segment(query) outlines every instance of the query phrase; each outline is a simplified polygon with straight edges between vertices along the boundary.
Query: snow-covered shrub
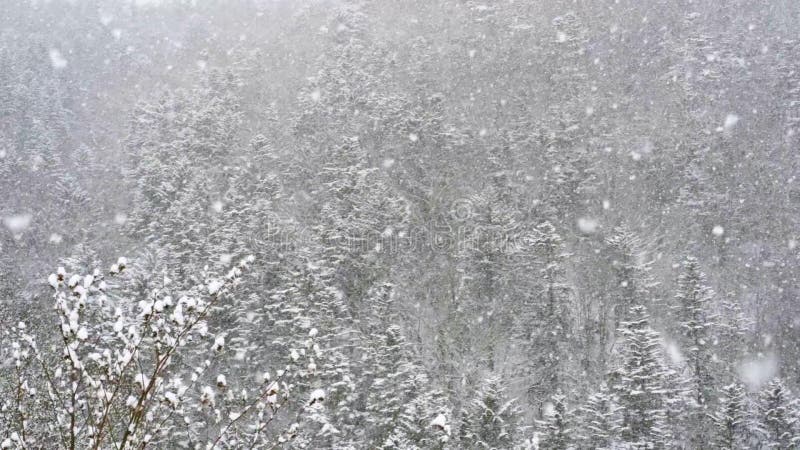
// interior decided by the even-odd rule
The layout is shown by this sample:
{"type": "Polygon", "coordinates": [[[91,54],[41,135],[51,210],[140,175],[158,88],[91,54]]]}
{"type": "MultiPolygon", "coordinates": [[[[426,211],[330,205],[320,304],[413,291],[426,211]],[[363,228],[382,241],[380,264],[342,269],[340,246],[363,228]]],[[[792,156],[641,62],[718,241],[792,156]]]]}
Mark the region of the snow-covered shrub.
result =
{"type": "Polygon", "coordinates": [[[158,448],[260,448],[290,439],[296,433],[291,426],[282,431],[286,421],[273,423],[279,410],[287,403],[292,386],[286,368],[259,368],[257,380],[224,373],[225,335],[209,330],[208,321],[225,306],[226,300],[253,259],[248,256],[220,277],[202,276],[207,282],[185,289],[173,288],[167,276],[151,285],[159,286],[143,294],[124,288],[132,280],[126,276],[128,263],[123,257],[113,266],[108,277],[96,270],[89,274],[70,274],[61,267],[47,279],[54,291],[53,316],[41,320],[52,323],[52,333],[33,332],[22,321],[13,329],[4,330],[0,346],[0,427],[4,446],[23,448],[61,447],[68,448],[143,448],[148,445],[158,448]],[[277,369],[273,378],[266,369],[277,369]]]}

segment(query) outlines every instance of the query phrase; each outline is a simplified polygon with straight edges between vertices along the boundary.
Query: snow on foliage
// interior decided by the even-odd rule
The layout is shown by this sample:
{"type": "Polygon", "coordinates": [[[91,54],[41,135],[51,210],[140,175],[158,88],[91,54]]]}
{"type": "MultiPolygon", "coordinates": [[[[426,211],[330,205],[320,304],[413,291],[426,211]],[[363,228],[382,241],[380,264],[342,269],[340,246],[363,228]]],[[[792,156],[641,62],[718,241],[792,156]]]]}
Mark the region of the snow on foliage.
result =
{"type": "Polygon", "coordinates": [[[800,2],[664,2],[656,18],[650,2],[548,2],[545,9],[526,1],[344,0],[329,2],[94,0],[90,2],[7,0],[0,15],[0,431],[1,448],[180,448],[467,449],[794,448],[800,446],[800,348],[798,234],[800,143],[800,39],[785,31],[800,28],[800,2]],[[132,258],[106,259],[123,248],[132,258]]]}
{"type": "MultiPolygon", "coordinates": [[[[202,329],[214,313],[214,308],[224,297],[216,295],[202,301],[203,289],[199,285],[185,290],[198,296],[197,300],[179,302],[185,309],[177,321],[167,313],[166,287],[139,294],[125,288],[133,279],[120,278],[113,281],[120,291],[113,307],[107,302],[109,294],[96,287],[105,277],[96,271],[89,275],[71,274],[61,268],[47,278],[53,290],[54,307],[63,332],[60,344],[65,358],[52,359],[47,348],[40,348],[24,324],[5,331],[0,353],[14,358],[16,370],[0,377],[0,386],[11,381],[27,395],[3,399],[0,418],[13,436],[8,438],[13,446],[35,446],[58,442],[84,447],[133,447],[145,443],[170,447],[177,443],[176,438],[160,431],[178,425],[193,439],[208,442],[211,447],[232,439],[252,439],[256,442],[268,442],[282,435],[280,429],[265,434],[266,428],[286,402],[289,389],[285,382],[290,372],[281,371],[281,377],[262,384],[253,384],[238,394],[230,392],[220,396],[207,385],[194,392],[190,387],[209,377],[210,361],[193,368],[174,364],[178,358],[188,358],[206,354],[202,329]],[[219,418],[219,406],[231,411],[227,420],[219,418]],[[123,297],[138,294],[144,298],[135,303],[123,297]],[[253,390],[257,395],[249,396],[247,390],[253,390]],[[44,361],[59,361],[55,366],[44,361]]],[[[226,391],[229,381],[223,373],[212,379],[217,390],[226,391]]],[[[220,334],[214,340],[215,350],[224,348],[224,335],[220,334]]],[[[218,290],[237,284],[235,279],[221,284],[218,290]]],[[[127,266],[128,262],[121,258],[116,266],[127,266]]],[[[244,386],[250,383],[246,378],[236,382],[244,386]]],[[[239,266],[244,267],[253,260],[245,259],[239,266]]]]}

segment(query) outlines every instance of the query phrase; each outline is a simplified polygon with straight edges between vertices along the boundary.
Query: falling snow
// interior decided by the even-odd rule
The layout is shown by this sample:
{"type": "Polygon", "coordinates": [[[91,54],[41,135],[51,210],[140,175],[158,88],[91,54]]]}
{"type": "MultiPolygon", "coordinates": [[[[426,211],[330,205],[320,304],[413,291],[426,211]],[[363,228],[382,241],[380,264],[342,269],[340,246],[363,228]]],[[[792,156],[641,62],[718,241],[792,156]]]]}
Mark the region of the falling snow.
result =
{"type": "Polygon", "coordinates": [[[378,0],[299,1],[11,0],[0,16],[0,391],[0,448],[333,448],[458,449],[797,448],[800,444],[800,254],[798,250],[800,96],[799,2],[645,2],[378,0]]]}

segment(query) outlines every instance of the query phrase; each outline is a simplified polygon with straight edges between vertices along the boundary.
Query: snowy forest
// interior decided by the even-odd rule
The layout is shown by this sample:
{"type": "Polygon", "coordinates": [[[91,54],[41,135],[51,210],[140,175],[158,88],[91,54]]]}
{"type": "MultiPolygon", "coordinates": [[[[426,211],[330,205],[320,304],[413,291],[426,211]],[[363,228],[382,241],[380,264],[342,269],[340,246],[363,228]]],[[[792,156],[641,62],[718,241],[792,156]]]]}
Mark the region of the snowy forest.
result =
{"type": "Polygon", "coordinates": [[[800,446],[800,1],[779,0],[0,0],[0,448],[9,449],[786,449],[800,446]]]}

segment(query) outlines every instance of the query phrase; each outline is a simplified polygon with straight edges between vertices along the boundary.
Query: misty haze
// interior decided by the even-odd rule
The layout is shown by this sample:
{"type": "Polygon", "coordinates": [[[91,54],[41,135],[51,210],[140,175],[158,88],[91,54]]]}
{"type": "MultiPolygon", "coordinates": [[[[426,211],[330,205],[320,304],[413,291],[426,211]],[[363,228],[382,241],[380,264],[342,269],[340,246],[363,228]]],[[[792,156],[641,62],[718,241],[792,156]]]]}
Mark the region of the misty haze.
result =
{"type": "Polygon", "coordinates": [[[662,449],[800,449],[800,1],[778,0],[0,0],[0,449],[440,449],[617,450],[662,449]]]}

